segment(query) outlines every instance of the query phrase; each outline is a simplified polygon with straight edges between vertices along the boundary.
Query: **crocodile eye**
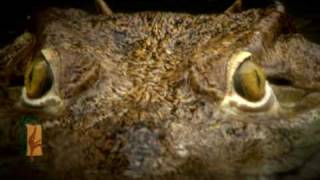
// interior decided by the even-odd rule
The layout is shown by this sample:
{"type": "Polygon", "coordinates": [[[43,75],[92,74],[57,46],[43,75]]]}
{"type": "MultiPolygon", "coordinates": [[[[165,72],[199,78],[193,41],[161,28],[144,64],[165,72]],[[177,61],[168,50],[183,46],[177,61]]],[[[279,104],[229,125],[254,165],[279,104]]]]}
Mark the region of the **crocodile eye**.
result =
{"type": "Polygon", "coordinates": [[[53,74],[49,64],[44,58],[45,57],[38,57],[33,60],[27,67],[26,72],[24,78],[26,80],[24,80],[26,91],[27,96],[32,99],[39,98],[45,94],[49,91],[53,83],[53,74]]]}
{"type": "Polygon", "coordinates": [[[266,82],[264,73],[262,69],[252,62],[247,60],[242,63],[238,68],[235,73],[233,77],[233,85],[235,90],[239,95],[247,100],[252,102],[256,102],[262,99],[265,94],[265,86],[266,82]]]}

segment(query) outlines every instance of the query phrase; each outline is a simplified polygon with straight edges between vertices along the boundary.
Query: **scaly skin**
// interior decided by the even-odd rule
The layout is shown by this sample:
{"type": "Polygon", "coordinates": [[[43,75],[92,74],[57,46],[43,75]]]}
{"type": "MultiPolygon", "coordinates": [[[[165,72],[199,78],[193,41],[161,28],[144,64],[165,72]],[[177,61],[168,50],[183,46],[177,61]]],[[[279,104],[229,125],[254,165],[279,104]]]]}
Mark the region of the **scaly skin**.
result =
{"type": "MultiPolygon", "coordinates": [[[[86,179],[102,177],[126,178],[130,177],[159,178],[239,178],[249,176],[275,176],[279,173],[285,173],[301,166],[320,149],[320,138],[317,134],[320,129],[319,109],[320,65],[319,46],[306,41],[303,37],[291,32],[284,13],[278,8],[270,7],[265,9],[252,9],[237,13],[194,15],[159,12],[146,12],[131,14],[114,14],[109,16],[93,15],[74,9],[66,10],[52,9],[42,15],[35,36],[36,44],[26,58],[31,60],[30,53],[34,56],[41,55],[48,61],[52,69],[54,77],[53,88],[37,102],[22,95],[20,99],[4,97],[5,104],[1,110],[2,123],[13,121],[26,114],[32,114],[40,117],[43,128],[43,146],[44,156],[35,158],[33,163],[39,163],[41,171],[47,177],[86,179]],[[249,52],[251,60],[265,70],[267,79],[272,79],[267,83],[274,95],[269,96],[272,100],[258,108],[252,107],[246,108],[237,101],[233,102],[232,77],[242,52],[249,52]],[[286,94],[302,90],[305,95],[290,104],[280,101],[286,94]],[[275,80],[283,78],[289,82],[285,87],[279,86],[275,80]]],[[[16,146],[17,123],[12,123],[11,131],[5,134],[13,134],[12,141],[5,146],[16,146]]],[[[0,54],[9,54],[13,43],[3,50],[0,54]]],[[[24,165],[25,171],[32,169],[29,165],[24,165]]],[[[2,85],[5,91],[12,92],[6,89],[9,83],[2,85]]],[[[8,165],[9,172],[20,168],[15,169],[8,165]]]]}

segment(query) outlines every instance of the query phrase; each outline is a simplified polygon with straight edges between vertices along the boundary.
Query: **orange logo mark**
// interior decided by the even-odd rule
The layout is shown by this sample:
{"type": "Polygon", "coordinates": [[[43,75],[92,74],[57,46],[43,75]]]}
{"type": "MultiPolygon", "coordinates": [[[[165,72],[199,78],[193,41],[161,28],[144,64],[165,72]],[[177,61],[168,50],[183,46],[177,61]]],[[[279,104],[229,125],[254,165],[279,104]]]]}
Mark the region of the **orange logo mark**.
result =
{"type": "Polygon", "coordinates": [[[41,125],[34,125],[28,124],[26,125],[27,129],[27,156],[30,156],[30,159],[33,160],[33,157],[36,156],[42,156],[42,130],[41,125]]]}

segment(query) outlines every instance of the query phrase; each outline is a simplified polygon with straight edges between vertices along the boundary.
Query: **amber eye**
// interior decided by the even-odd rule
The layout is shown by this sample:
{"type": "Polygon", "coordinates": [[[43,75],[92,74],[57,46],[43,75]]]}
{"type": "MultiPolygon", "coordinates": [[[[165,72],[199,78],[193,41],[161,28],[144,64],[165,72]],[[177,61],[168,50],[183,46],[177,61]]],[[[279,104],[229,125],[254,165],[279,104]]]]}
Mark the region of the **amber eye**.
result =
{"type": "Polygon", "coordinates": [[[49,64],[43,57],[39,57],[35,59],[28,65],[25,75],[25,79],[24,81],[27,94],[28,98],[39,98],[49,91],[53,83],[53,74],[49,64]]]}
{"type": "Polygon", "coordinates": [[[249,101],[253,101],[254,102],[258,101],[262,99],[265,93],[265,77],[264,73],[262,69],[252,62],[247,60],[242,63],[238,68],[235,73],[233,77],[234,88],[239,95],[249,101]]]}

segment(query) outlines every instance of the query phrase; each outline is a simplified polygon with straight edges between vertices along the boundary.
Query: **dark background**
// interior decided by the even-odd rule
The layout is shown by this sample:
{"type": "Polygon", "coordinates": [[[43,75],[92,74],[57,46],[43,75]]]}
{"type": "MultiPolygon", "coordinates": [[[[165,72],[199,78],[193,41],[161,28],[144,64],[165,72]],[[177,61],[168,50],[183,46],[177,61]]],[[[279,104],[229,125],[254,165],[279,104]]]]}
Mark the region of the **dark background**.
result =
{"type": "MultiPolygon", "coordinates": [[[[72,7],[84,9],[88,11],[94,12],[95,8],[94,4],[94,0],[4,0],[0,2],[0,23],[1,21],[0,30],[0,47],[2,47],[6,44],[10,43],[13,39],[29,27],[33,18],[35,13],[52,6],[64,8],[68,8],[72,7]]],[[[234,0],[106,0],[109,5],[114,12],[152,11],[156,10],[195,13],[203,13],[222,12],[232,4],[234,0]]],[[[288,13],[292,16],[294,21],[297,25],[298,31],[304,34],[308,39],[318,43],[320,43],[320,17],[320,7],[317,5],[316,0],[305,0],[301,1],[280,0],[285,6],[288,13]]],[[[273,2],[270,0],[243,0],[245,8],[258,7],[264,7],[273,2]]]]}

